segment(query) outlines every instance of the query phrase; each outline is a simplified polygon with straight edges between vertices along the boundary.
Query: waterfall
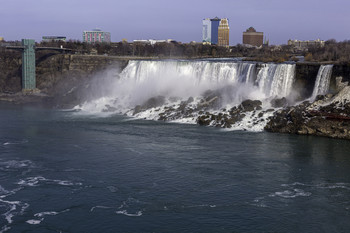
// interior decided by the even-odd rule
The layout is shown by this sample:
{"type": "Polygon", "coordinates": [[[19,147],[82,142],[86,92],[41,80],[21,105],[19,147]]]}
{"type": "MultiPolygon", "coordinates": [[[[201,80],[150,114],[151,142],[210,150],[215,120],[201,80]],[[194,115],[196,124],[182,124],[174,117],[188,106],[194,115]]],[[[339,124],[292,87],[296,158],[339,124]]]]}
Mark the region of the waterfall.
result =
{"type": "Polygon", "coordinates": [[[263,64],[262,67],[257,76],[257,80],[256,82],[262,92],[268,97],[284,97],[288,96],[291,92],[295,76],[295,64],[263,64]]]}
{"type": "Polygon", "coordinates": [[[311,98],[312,102],[313,101],[316,99],[317,95],[323,95],[328,93],[330,82],[332,71],[333,65],[321,65],[319,69],[315,83],[315,84],[311,98]]]}
{"type": "Polygon", "coordinates": [[[226,82],[233,83],[238,82],[247,83],[255,81],[255,63],[235,62],[222,62],[200,61],[130,61],[127,67],[122,72],[120,76],[122,80],[135,80],[136,82],[140,82],[151,79],[155,81],[165,79],[171,76],[175,76],[179,81],[183,79],[191,80],[194,83],[198,84],[202,82],[208,82],[215,83],[226,82]]]}
{"type": "MultiPolygon", "coordinates": [[[[147,60],[131,60],[121,73],[118,74],[117,78],[100,79],[99,86],[107,86],[110,88],[94,88],[91,90],[99,93],[93,96],[101,96],[76,106],[76,109],[89,114],[98,114],[102,112],[115,112],[128,115],[133,117],[136,106],[144,106],[145,103],[156,103],[157,108],[149,108],[143,112],[138,112],[138,117],[149,119],[158,119],[161,112],[168,114],[167,109],[178,109],[183,103],[190,99],[192,100],[193,110],[200,109],[203,104],[218,99],[218,103],[212,111],[218,111],[221,109],[230,109],[239,105],[245,100],[261,100],[264,106],[270,107],[269,100],[270,97],[286,97],[290,94],[294,80],[295,64],[258,64],[262,67],[257,74],[257,63],[249,62],[221,60],[198,60],[194,61],[184,60],[151,61],[147,60]],[[206,93],[213,93],[210,100],[206,93]]],[[[178,114],[177,119],[182,118],[178,114]]],[[[246,120],[252,124],[253,121],[246,120]]]]}
{"type": "Polygon", "coordinates": [[[270,98],[279,97],[287,97],[291,92],[295,74],[295,64],[258,64],[262,67],[257,74],[257,63],[228,60],[198,60],[194,61],[184,60],[150,61],[142,60],[133,60],[115,77],[100,80],[97,87],[90,90],[95,91],[94,96],[100,96],[75,107],[79,114],[107,114],[116,113],[152,120],[164,119],[177,122],[196,123],[196,119],[204,114],[218,114],[232,119],[228,120],[234,130],[248,129],[256,131],[262,131],[270,115],[274,114],[270,111],[263,111],[270,107],[270,98]],[[241,109],[244,100],[260,100],[261,106],[253,111],[241,113],[237,113],[237,109],[241,109]],[[97,88],[101,86],[106,86],[109,88],[97,88]]]}

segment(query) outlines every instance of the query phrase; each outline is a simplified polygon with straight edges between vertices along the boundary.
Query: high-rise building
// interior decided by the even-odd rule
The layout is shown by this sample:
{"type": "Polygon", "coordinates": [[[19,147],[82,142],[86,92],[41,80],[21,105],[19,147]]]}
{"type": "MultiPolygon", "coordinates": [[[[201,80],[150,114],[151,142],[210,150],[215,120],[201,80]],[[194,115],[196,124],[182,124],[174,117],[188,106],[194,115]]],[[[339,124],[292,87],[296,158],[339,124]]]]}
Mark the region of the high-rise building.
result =
{"type": "Polygon", "coordinates": [[[203,20],[203,32],[202,30],[203,38],[202,42],[207,42],[213,44],[218,44],[218,31],[219,25],[221,20],[217,17],[216,17],[212,19],[210,19],[208,18],[203,20]]]}
{"type": "Polygon", "coordinates": [[[211,43],[211,23],[210,19],[205,19],[203,20],[202,35],[202,41],[205,42],[211,43]]]}
{"type": "Polygon", "coordinates": [[[99,29],[94,29],[91,31],[84,31],[83,34],[83,42],[92,43],[100,42],[100,43],[104,42],[109,43],[111,42],[111,37],[110,32],[106,32],[102,31],[99,29]]]}
{"type": "Polygon", "coordinates": [[[228,19],[226,18],[224,18],[220,20],[220,23],[218,29],[218,44],[219,46],[223,46],[228,47],[229,45],[229,28],[228,19]]]}
{"type": "Polygon", "coordinates": [[[245,33],[244,31],[243,33],[243,44],[255,46],[259,47],[263,45],[263,32],[256,32],[256,30],[252,27],[248,28],[245,33]]]}

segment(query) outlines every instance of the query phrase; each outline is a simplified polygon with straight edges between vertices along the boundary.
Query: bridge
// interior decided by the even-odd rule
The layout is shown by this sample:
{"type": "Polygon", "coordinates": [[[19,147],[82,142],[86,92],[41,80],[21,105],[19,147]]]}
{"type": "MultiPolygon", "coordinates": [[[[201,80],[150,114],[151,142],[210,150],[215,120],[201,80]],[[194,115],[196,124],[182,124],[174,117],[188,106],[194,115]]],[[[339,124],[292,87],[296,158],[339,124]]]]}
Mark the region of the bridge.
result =
{"type": "Polygon", "coordinates": [[[73,51],[71,49],[50,47],[36,47],[35,45],[35,41],[31,39],[22,39],[22,46],[7,46],[6,49],[19,50],[22,52],[22,90],[32,90],[36,88],[36,75],[35,70],[36,66],[35,62],[36,60],[35,51],[40,50],[52,50],[62,52],[69,52],[73,51]]]}

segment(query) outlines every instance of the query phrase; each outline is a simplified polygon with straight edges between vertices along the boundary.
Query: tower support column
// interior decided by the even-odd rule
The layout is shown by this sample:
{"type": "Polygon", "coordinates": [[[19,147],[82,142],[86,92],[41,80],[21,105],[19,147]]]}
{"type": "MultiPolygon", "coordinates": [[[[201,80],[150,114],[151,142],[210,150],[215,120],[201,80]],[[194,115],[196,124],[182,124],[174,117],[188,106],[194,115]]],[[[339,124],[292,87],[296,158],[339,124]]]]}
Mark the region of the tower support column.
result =
{"type": "Polygon", "coordinates": [[[35,64],[35,41],[31,39],[22,39],[22,45],[24,48],[22,54],[22,89],[27,90],[32,90],[36,88],[35,64]]]}

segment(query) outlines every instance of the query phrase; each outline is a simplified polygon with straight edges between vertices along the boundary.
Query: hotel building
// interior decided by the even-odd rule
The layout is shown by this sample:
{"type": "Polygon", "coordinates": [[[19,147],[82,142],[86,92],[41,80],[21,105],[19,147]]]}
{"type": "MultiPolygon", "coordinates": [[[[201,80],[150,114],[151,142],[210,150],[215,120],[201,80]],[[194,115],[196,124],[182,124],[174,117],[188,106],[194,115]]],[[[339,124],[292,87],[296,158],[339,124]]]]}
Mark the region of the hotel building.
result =
{"type": "Polygon", "coordinates": [[[244,31],[243,33],[243,44],[248,45],[256,46],[259,47],[263,45],[263,32],[256,32],[256,30],[252,27],[248,28],[245,33],[244,31]]]}
{"type": "Polygon", "coordinates": [[[92,43],[101,43],[105,42],[106,43],[110,43],[111,41],[111,37],[110,32],[106,32],[102,31],[99,29],[94,29],[91,31],[84,31],[83,34],[83,42],[92,43]]]}

